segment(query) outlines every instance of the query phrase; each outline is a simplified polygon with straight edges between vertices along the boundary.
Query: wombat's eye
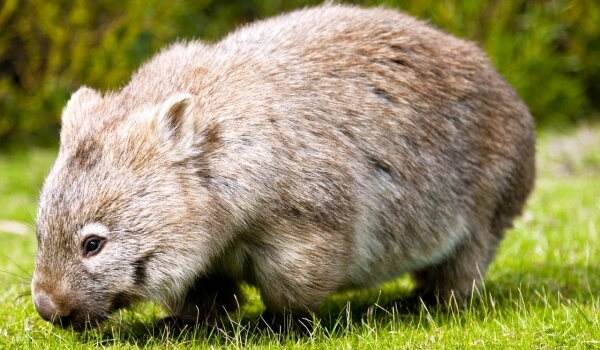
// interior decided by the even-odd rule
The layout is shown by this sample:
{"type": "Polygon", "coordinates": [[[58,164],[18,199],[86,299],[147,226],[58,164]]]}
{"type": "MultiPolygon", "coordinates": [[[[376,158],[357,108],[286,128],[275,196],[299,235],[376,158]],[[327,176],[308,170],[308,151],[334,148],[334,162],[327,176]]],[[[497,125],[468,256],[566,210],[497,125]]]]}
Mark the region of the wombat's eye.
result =
{"type": "Polygon", "coordinates": [[[93,237],[88,237],[85,241],[83,245],[83,251],[86,256],[91,256],[97,254],[102,249],[104,241],[104,239],[98,237],[92,236],[93,237]]]}

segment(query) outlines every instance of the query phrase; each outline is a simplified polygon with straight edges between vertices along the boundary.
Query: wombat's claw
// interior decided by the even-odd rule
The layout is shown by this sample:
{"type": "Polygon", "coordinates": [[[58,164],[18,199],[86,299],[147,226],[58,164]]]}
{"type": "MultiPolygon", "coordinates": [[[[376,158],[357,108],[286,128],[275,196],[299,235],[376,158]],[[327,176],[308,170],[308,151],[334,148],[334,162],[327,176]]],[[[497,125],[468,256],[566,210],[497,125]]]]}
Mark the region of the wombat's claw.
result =
{"type": "Polygon", "coordinates": [[[275,314],[268,312],[264,312],[261,316],[257,328],[262,331],[267,331],[279,334],[291,335],[293,334],[301,336],[309,335],[313,330],[313,322],[312,317],[308,316],[300,317],[296,316],[275,314]]]}
{"type": "Polygon", "coordinates": [[[161,319],[157,322],[157,327],[162,330],[169,334],[180,334],[185,333],[190,331],[202,324],[203,323],[193,320],[183,319],[178,317],[172,316],[168,316],[161,319]]]}
{"type": "MultiPolygon", "coordinates": [[[[413,314],[420,311],[423,306],[429,306],[429,304],[424,302],[419,295],[411,295],[410,296],[399,298],[392,301],[382,306],[383,309],[394,314],[413,314]]],[[[378,307],[376,306],[370,306],[366,314],[367,318],[371,314],[370,309],[378,307]]]]}

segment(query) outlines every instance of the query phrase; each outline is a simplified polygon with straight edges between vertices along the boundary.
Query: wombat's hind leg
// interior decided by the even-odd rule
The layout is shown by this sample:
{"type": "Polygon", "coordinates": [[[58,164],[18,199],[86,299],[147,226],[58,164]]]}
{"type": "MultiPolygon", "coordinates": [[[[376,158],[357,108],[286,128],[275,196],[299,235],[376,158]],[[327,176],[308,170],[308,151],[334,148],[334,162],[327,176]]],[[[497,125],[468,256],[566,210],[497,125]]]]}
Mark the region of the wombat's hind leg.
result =
{"type": "Polygon", "coordinates": [[[463,241],[455,250],[453,254],[441,262],[412,273],[416,286],[413,297],[417,300],[421,300],[427,305],[438,305],[445,307],[455,304],[462,306],[467,303],[475,288],[479,287],[484,276],[487,268],[495,253],[499,240],[491,235],[483,237],[472,237],[463,241]]]}
{"type": "Polygon", "coordinates": [[[242,295],[237,282],[225,276],[219,275],[211,275],[198,278],[187,293],[184,300],[179,301],[174,305],[168,305],[168,311],[170,315],[161,321],[167,326],[179,328],[187,326],[202,325],[218,326],[222,320],[228,313],[235,312],[239,309],[242,295]]]}

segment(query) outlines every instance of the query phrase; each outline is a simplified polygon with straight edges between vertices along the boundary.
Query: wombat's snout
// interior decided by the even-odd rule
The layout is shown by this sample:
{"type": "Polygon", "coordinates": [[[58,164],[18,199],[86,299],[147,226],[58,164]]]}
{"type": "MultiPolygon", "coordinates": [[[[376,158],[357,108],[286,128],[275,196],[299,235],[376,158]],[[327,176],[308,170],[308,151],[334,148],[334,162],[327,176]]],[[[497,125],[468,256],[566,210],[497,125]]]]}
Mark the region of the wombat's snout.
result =
{"type": "Polygon", "coordinates": [[[34,304],[37,311],[41,317],[45,320],[53,323],[60,326],[65,327],[69,326],[71,322],[70,318],[71,310],[60,310],[50,296],[43,292],[38,292],[34,298],[34,304]]]}

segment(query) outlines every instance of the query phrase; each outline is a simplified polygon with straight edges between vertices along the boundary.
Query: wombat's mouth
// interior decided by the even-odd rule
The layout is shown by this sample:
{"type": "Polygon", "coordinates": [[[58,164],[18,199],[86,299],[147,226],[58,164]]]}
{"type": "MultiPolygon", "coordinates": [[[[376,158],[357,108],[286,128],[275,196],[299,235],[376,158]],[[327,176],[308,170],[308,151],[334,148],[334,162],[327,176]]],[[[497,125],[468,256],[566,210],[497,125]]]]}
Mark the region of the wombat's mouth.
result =
{"type": "Polygon", "coordinates": [[[62,309],[57,308],[53,301],[47,297],[43,292],[35,297],[35,305],[38,312],[43,319],[54,324],[64,329],[69,328],[79,332],[89,329],[97,328],[102,323],[110,317],[117,310],[131,306],[131,299],[124,295],[118,294],[112,299],[108,308],[99,306],[100,302],[96,308],[92,305],[84,308],[80,307],[73,307],[69,309],[62,308],[62,309]]]}
{"type": "Polygon", "coordinates": [[[120,309],[126,308],[132,305],[132,300],[124,294],[118,294],[114,297],[113,297],[108,310],[104,310],[100,312],[72,312],[72,314],[66,317],[60,325],[63,328],[71,328],[74,330],[79,332],[98,327],[112,315],[112,314],[120,309]]]}
{"type": "Polygon", "coordinates": [[[58,326],[64,329],[71,328],[76,331],[79,332],[85,331],[87,329],[91,329],[96,328],[104,321],[109,317],[106,315],[91,315],[87,314],[79,316],[80,315],[73,315],[58,317],[53,320],[51,320],[53,324],[58,326]]]}
{"type": "Polygon", "coordinates": [[[70,313],[65,315],[55,314],[50,315],[39,311],[40,316],[45,320],[52,323],[54,325],[64,329],[70,328],[76,331],[81,332],[87,329],[96,328],[109,317],[110,313],[96,313],[98,314],[84,312],[73,308],[70,313]]]}

